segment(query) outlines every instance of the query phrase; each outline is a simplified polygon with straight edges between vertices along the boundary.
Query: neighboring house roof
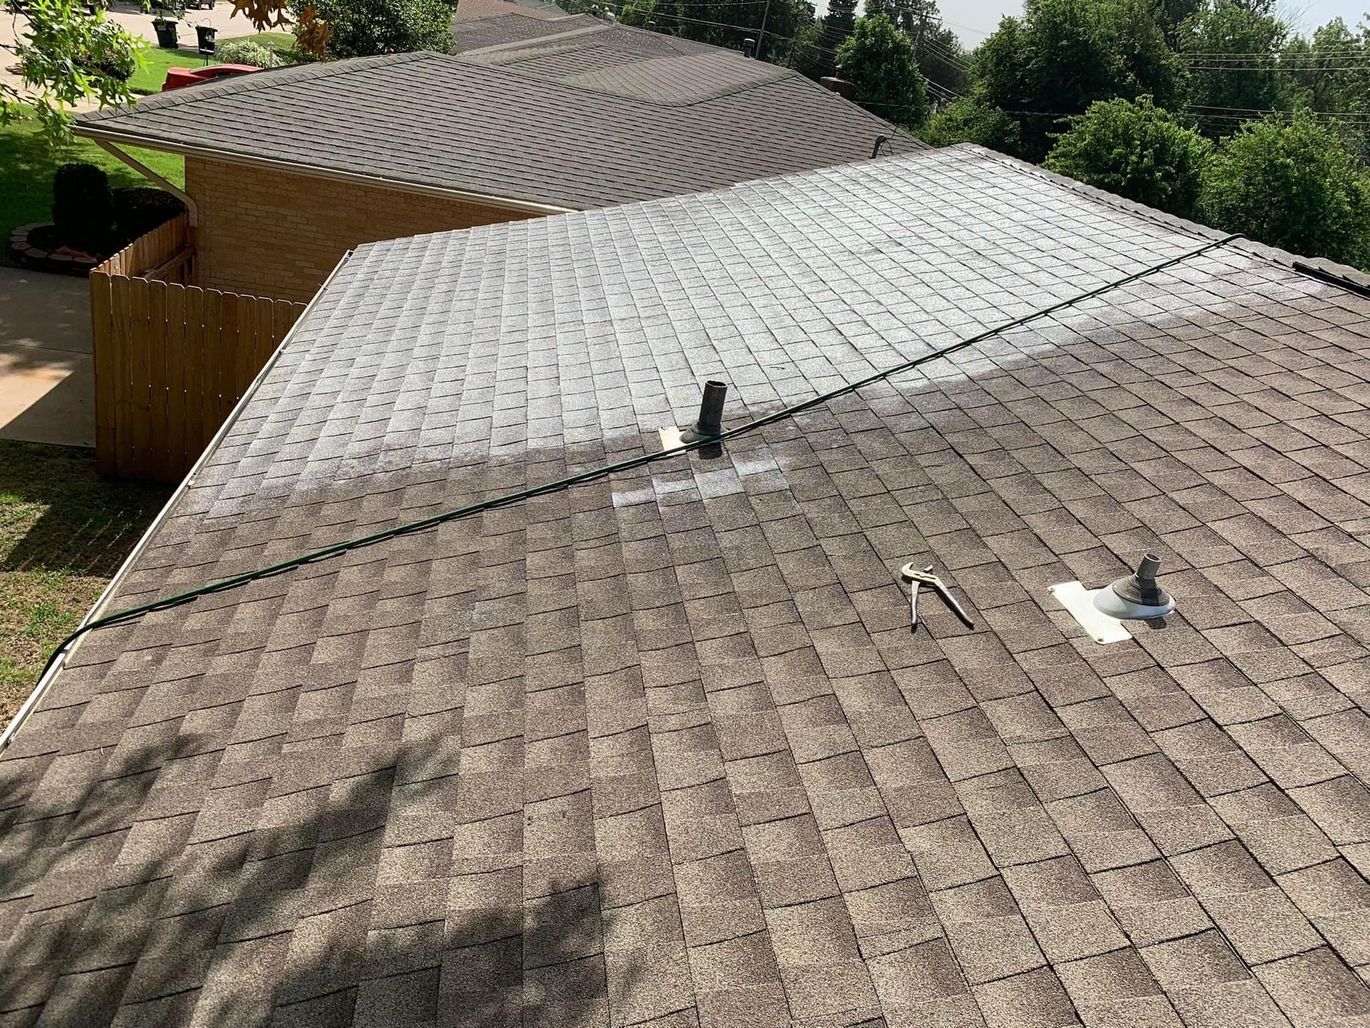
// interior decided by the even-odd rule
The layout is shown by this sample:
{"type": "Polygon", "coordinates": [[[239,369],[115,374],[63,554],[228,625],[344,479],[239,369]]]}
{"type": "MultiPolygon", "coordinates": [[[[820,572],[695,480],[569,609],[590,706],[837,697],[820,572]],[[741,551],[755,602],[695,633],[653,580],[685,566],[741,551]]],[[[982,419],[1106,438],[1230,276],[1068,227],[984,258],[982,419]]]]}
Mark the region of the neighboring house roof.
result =
{"type": "Polygon", "coordinates": [[[517,1024],[794,1025],[1353,1025],[1370,1015],[1364,971],[1370,843],[1366,705],[1370,689],[1370,296],[1294,270],[1286,255],[1235,242],[1108,289],[1221,237],[964,145],[631,206],[366,245],[345,262],[122,580],[111,611],[357,536],[661,448],[657,428],[693,420],[703,379],[729,380],[728,427],[1065,301],[1098,292],[910,372],[730,441],[721,457],[677,456],[303,567],[86,636],[0,762],[2,1010],[45,1023],[517,1024]],[[1050,584],[1108,582],[1151,549],[1180,605],[1163,627],[1100,647],[1053,603],[1050,584]],[[978,624],[969,632],[929,596],[915,635],[897,569],[909,559],[941,570],[978,624]]]}
{"type": "Polygon", "coordinates": [[[458,39],[479,47],[458,55],[423,53],[351,60],[274,70],[141,99],[135,106],[79,115],[77,134],[247,161],[282,163],[312,174],[339,174],[409,187],[444,190],[534,209],[581,209],[722,187],[753,178],[869,158],[879,137],[891,137],[884,152],[905,152],[925,145],[795,72],[706,45],[578,16],[551,20],[512,15],[458,24],[458,39]]]}
{"type": "Polygon", "coordinates": [[[607,23],[587,15],[567,15],[562,11],[559,16],[548,17],[532,12],[506,10],[475,19],[454,18],[452,26],[454,51],[461,52],[496,45],[528,41],[584,29],[601,29],[607,23]]]}
{"type": "Polygon", "coordinates": [[[453,29],[456,33],[458,23],[512,14],[522,15],[530,18],[551,19],[559,19],[567,17],[567,12],[550,0],[460,0],[454,11],[453,20],[453,29]]]}

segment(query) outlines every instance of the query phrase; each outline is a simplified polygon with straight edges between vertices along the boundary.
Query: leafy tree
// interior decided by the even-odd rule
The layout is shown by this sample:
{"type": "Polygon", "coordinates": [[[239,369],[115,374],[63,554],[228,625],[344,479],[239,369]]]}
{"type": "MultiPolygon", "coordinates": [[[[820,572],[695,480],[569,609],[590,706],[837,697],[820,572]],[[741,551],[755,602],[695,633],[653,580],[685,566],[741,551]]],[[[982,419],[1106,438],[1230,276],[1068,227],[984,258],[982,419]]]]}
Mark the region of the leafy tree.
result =
{"type": "Polygon", "coordinates": [[[928,115],[927,86],[919,69],[913,44],[885,14],[860,19],[850,37],[838,48],[837,63],[842,75],[855,83],[857,102],[890,121],[910,127],[921,125],[928,115]]]}
{"type": "Polygon", "coordinates": [[[1206,220],[1220,227],[1299,254],[1323,256],[1364,268],[1370,267],[1370,180],[1333,131],[1304,112],[1287,121],[1270,118],[1248,124],[1221,145],[1206,168],[1199,207],[1206,220]]]}
{"type": "Polygon", "coordinates": [[[884,14],[905,34],[914,42],[918,64],[926,79],[937,83],[944,88],[958,92],[967,88],[967,69],[969,61],[955,33],[943,25],[936,0],[865,0],[865,13],[867,17],[884,14]]]}
{"type": "MultiPolygon", "coordinates": [[[[316,16],[309,21],[321,21],[328,26],[328,37],[325,46],[326,57],[341,58],[401,53],[423,50],[449,50],[451,46],[451,22],[454,6],[453,0],[309,0],[316,16]]],[[[297,24],[307,24],[303,18],[297,24]]]]}
{"type": "Polygon", "coordinates": [[[1168,48],[1147,0],[1028,0],[1023,19],[1006,18],[977,51],[975,64],[984,103],[1014,115],[1020,120],[1022,156],[1039,161],[1050,147],[1052,135],[1063,126],[1065,117],[1082,113],[1092,101],[1150,94],[1164,107],[1179,100],[1184,92],[1184,68],[1168,48]]]}
{"type": "Polygon", "coordinates": [[[1181,26],[1185,20],[1196,13],[1203,4],[1204,0],[1151,0],[1151,11],[1156,23],[1163,33],[1168,47],[1173,50],[1179,49],[1181,26]]]}
{"type": "Polygon", "coordinates": [[[18,87],[0,79],[0,121],[9,121],[30,107],[55,141],[69,138],[70,108],[78,102],[93,100],[101,106],[131,99],[125,82],[137,65],[139,42],[98,9],[92,17],[74,0],[30,0],[25,9],[26,24],[18,22],[17,43],[0,45],[0,61],[9,65],[11,57],[17,58],[23,83],[18,87]]]}
{"type": "Polygon", "coordinates": [[[954,32],[939,23],[930,23],[915,39],[916,54],[919,66],[925,77],[954,92],[963,92],[970,86],[970,59],[954,32]]]}
{"type": "MultiPolygon", "coordinates": [[[[788,48],[779,59],[779,63],[794,69],[811,78],[816,79],[830,73],[832,66],[830,58],[821,50],[822,28],[817,22],[802,26],[791,40],[788,48]]],[[[777,51],[771,50],[765,55],[772,59],[776,59],[777,51]]]]}
{"type": "Polygon", "coordinates": [[[1370,161],[1370,25],[1363,27],[1359,33],[1351,32],[1339,17],[1318,28],[1310,39],[1299,37],[1290,41],[1281,57],[1281,68],[1295,92],[1294,106],[1306,106],[1317,112],[1329,113],[1352,149],[1364,161],[1370,161]]]}
{"type": "Polygon", "coordinates": [[[1239,127],[1233,112],[1246,112],[1256,118],[1263,112],[1282,108],[1288,97],[1284,77],[1279,71],[1279,53],[1289,35],[1285,26],[1274,17],[1227,0],[1214,0],[1184,22],[1181,31],[1182,47],[1190,60],[1191,98],[1203,114],[1204,128],[1210,135],[1223,136],[1239,127]]]}
{"type": "Polygon", "coordinates": [[[928,121],[919,134],[925,141],[935,146],[947,146],[962,142],[969,142],[1009,154],[1018,154],[1021,145],[1020,128],[1018,120],[999,109],[987,106],[971,97],[964,97],[951,104],[928,121]]]}
{"type": "Polygon", "coordinates": [[[618,13],[618,20],[621,24],[640,27],[652,21],[655,28],[656,0],[628,0],[618,13]]]}
{"type": "Polygon", "coordinates": [[[1203,169],[1211,146],[1194,131],[1177,123],[1169,113],[1154,106],[1150,97],[1143,96],[1134,103],[1126,100],[1100,101],[1092,104],[1084,115],[1073,119],[1071,130],[1061,137],[1048,155],[1045,165],[1053,170],[1136,201],[1188,218],[1194,214],[1203,183],[1203,169]]]}
{"type": "Polygon", "coordinates": [[[855,29],[856,21],[857,0],[829,0],[827,12],[822,21],[822,37],[821,46],[831,52],[837,51],[855,29]]]}

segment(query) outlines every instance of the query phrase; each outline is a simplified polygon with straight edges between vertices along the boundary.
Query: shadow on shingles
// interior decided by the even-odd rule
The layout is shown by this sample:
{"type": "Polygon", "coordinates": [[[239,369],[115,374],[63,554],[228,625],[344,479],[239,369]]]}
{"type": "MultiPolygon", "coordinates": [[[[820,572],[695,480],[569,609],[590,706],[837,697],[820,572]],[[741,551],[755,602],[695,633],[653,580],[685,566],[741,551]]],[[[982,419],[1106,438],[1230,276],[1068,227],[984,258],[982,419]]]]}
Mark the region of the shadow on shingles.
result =
{"type": "Polygon", "coordinates": [[[451,901],[450,833],[407,858],[381,849],[394,793],[396,765],[336,779],[320,771],[313,787],[267,799],[265,781],[251,782],[251,763],[239,763],[240,782],[205,793],[193,784],[214,777],[222,751],[199,749],[184,735],[172,745],[114,755],[94,784],[60,800],[52,787],[41,792],[51,811],[3,803],[55,765],[18,769],[21,760],[0,761],[0,1026],[41,1025],[343,1025],[468,1026],[601,1024],[608,1020],[598,884],[585,883],[525,902],[520,868],[463,876],[462,902],[451,901]]]}

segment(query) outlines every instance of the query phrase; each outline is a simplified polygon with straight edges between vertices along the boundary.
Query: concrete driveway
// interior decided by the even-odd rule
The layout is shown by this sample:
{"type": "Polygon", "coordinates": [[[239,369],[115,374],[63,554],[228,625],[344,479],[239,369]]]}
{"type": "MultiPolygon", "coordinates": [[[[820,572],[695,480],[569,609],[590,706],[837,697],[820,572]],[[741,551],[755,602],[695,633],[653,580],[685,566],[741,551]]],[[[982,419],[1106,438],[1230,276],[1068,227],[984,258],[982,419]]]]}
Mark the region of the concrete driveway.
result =
{"type": "Polygon", "coordinates": [[[94,381],[87,279],[0,267],[0,438],[91,447],[95,442],[94,381]]]}

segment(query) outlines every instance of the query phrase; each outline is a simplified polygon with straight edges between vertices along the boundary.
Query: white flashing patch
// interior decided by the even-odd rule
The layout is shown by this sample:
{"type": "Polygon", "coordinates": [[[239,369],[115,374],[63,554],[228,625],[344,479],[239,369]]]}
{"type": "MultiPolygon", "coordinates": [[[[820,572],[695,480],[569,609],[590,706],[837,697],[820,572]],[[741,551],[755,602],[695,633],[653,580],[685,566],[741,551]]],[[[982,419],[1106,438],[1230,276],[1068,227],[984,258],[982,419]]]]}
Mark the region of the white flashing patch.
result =
{"type": "Polygon", "coordinates": [[[1072,616],[1086,633],[1098,643],[1105,644],[1129,640],[1133,637],[1122,621],[1105,614],[1094,606],[1093,599],[1102,589],[1085,589],[1079,581],[1073,581],[1049,586],[1049,592],[1072,616]]]}
{"type": "Polygon", "coordinates": [[[681,428],[674,426],[659,429],[663,452],[667,452],[684,447],[681,428]]]}

